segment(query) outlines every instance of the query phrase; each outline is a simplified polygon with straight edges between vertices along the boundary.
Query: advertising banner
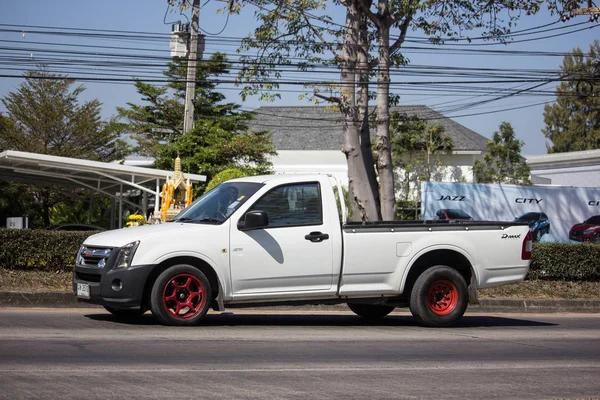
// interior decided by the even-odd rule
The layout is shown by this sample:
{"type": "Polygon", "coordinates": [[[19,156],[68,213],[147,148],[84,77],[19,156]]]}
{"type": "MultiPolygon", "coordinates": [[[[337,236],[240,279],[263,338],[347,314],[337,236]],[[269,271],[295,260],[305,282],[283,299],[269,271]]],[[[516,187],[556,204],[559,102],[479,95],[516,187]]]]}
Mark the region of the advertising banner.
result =
{"type": "Polygon", "coordinates": [[[422,218],[426,220],[444,219],[451,221],[469,220],[498,221],[519,221],[528,223],[534,241],[549,242],[576,242],[600,241],[600,188],[584,188],[545,186],[529,186],[485,184],[422,182],[422,218]]]}

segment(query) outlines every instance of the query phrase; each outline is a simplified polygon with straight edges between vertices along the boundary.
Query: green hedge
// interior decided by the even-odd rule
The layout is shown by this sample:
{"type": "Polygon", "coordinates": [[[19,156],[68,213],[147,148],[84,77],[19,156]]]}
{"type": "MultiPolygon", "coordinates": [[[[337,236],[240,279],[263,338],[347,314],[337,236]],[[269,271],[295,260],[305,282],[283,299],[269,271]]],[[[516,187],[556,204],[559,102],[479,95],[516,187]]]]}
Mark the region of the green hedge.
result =
{"type": "MultiPolygon", "coordinates": [[[[50,271],[68,271],[72,268],[77,251],[86,238],[96,232],[70,232],[35,230],[1,229],[0,234],[0,268],[25,270],[32,269],[50,271]]],[[[533,249],[533,255],[532,264],[527,279],[563,280],[568,281],[600,281],[600,245],[591,244],[535,243],[533,249]]]]}
{"type": "Polygon", "coordinates": [[[566,281],[600,281],[600,245],[592,244],[545,243],[535,243],[533,247],[532,262],[527,279],[563,280],[566,281]]]}
{"type": "Polygon", "coordinates": [[[0,229],[0,268],[9,269],[53,271],[70,271],[75,263],[75,258],[78,250],[85,239],[96,232],[79,232],[36,230],[0,229]]]}

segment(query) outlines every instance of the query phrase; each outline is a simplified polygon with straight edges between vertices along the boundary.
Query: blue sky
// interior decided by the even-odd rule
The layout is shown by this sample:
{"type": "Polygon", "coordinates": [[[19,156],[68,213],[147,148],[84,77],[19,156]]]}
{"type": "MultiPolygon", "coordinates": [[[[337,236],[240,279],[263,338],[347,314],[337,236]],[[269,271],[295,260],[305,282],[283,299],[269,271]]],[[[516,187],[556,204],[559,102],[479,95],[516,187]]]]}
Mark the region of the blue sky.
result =
{"type": "MultiPolygon", "coordinates": [[[[56,45],[32,45],[32,42],[106,45],[118,47],[142,47],[168,57],[169,43],[167,39],[142,43],[118,39],[92,40],[81,37],[51,36],[31,33],[22,25],[57,27],[150,32],[160,34],[169,34],[172,26],[162,23],[168,3],[164,0],[104,0],[100,1],[80,0],[31,0],[26,2],[0,1],[0,24],[12,24],[16,27],[0,26],[0,55],[9,56],[16,54],[10,48],[35,48],[27,55],[32,58],[44,57],[43,49],[55,49],[56,45]],[[18,32],[6,32],[12,29],[18,32]]],[[[474,94],[458,96],[448,92],[425,91],[411,88],[399,92],[402,104],[424,104],[434,108],[460,123],[489,138],[503,121],[511,122],[519,139],[525,142],[524,155],[546,154],[545,139],[541,131],[543,127],[543,105],[530,107],[531,104],[554,100],[553,95],[537,96],[518,95],[476,107],[447,112],[454,106],[483,100],[474,94]]],[[[562,61],[561,57],[552,56],[453,54],[432,50],[427,53],[405,52],[412,65],[490,68],[497,68],[509,71],[515,69],[558,70],[562,61]]],[[[236,38],[244,36],[254,29],[255,21],[250,11],[229,17],[215,12],[225,4],[212,0],[201,9],[200,25],[207,33],[216,33],[224,29],[222,33],[207,43],[207,52],[220,51],[232,54],[237,47],[218,38],[236,38]]],[[[547,39],[502,45],[472,46],[478,49],[516,50],[526,52],[568,52],[579,45],[586,52],[593,40],[599,38],[598,22],[538,35],[537,37],[584,28],[592,28],[579,32],[547,39]]],[[[117,84],[102,82],[85,82],[85,99],[98,98],[103,104],[103,116],[108,117],[116,113],[115,108],[130,102],[139,102],[139,97],[131,84],[117,84]]],[[[542,12],[535,16],[522,18],[515,29],[520,30],[545,25],[556,21],[558,17],[542,12]]],[[[270,105],[252,98],[243,103],[238,95],[239,89],[229,85],[221,88],[229,100],[241,103],[244,109],[254,109],[262,105],[270,105]]],[[[0,77],[0,98],[14,91],[22,80],[18,78],[0,77]]],[[[277,105],[308,105],[307,101],[298,100],[298,93],[284,93],[277,105]]],[[[17,66],[2,62],[0,69],[1,75],[21,75],[17,66]]],[[[429,80],[433,78],[413,77],[407,74],[393,77],[402,81],[429,80]]],[[[175,13],[168,13],[167,22],[185,18],[175,13]]],[[[512,83],[495,85],[498,89],[519,86],[512,83]]],[[[588,21],[586,16],[571,21],[566,25],[588,21]]],[[[90,48],[75,47],[77,51],[107,51],[90,48]]],[[[423,36],[418,32],[412,32],[408,35],[423,36]]],[[[547,90],[555,87],[551,84],[543,88],[547,90]]],[[[559,23],[551,27],[556,28],[566,24],[559,23]]],[[[536,35],[523,37],[531,39],[536,35]]],[[[5,110],[0,104],[0,112],[5,110]]]]}

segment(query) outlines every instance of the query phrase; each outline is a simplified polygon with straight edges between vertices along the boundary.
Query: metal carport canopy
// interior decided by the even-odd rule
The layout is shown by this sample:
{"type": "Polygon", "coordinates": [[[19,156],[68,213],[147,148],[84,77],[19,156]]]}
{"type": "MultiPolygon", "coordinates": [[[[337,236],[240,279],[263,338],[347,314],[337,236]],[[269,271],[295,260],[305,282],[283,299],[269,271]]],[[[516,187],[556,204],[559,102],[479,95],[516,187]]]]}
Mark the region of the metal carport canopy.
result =
{"type": "MultiPolygon", "coordinates": [[[[123,193],[123,187],[142,190],[145,199],[150,194],[160,197],[161,184],[174,173],[172,171],[110,163],[73,158],[9,150],[0,153],[0,180],[13,181],[43,185],[54,184],[74,187],[87,188],[137,207],[141,206],[128,201],[117,195],[123,193]]],[[[184,174],[185,178],[194,183],[206,181],[206,176],[195,174],[184,174]]]]}

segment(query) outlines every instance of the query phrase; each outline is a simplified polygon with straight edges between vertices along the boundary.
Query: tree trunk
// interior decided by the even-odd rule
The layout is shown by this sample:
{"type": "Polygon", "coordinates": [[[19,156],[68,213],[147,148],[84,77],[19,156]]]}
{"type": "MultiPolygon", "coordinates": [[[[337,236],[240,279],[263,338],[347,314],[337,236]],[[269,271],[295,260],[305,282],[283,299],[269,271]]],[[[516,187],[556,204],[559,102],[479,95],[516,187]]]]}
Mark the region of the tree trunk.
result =
{"type": "Polygon", "coordinates": [[[50,194],[48,189],[42,189],[41,191],[42,205],[42,213],[44,226],[46,227],[50,226],[50,211],[51,205],[50,198],[50,194]]]}
{"type": "MultiPolygon", "coordinates": [[[[377,131],[376,145],[378,157],[377,166],[380,188],[380,196],[381,212],[383,220],[393,220],[395,217],[395,204],[394,181],[390,147],[389,85],[390,84],[389,65],[390,60],[389,45],[389,38],[390,24],[386,22],[386,18],[382,18],[382,23],[378,30],[378,68],[377,109],[376,127],[377,131]]],[[[387,4],[384,11],[381,4],[386,1],[385,0],[380,1],[380,15],[384,16],[387,11],[387,4]]]]}
{"type": "Polygon", "coordinates": [[[360,18],[357,6],[354,2],[347,8],[343,50],[341,64],[341,85],[340,108],[343,115],[343,122],[344,142],[342,150],[347,157],[349,184],[349,192],[354,197],[350,200],[356,203],[357,214],[353,215],[353,219],[363,221],[374,221],[378,219],[377,210],[373,193],[370,186],[360,141],[360,113],[357,106],[356,92],[357,72],[357,51],[358,47],[360,18]]]}
{"type": "MultiPolygon", "coordinates": [[[[369,111],[369,66],[368,57],[367,18],[365,14],[361,12],[360,19],[360,25],[358,37],[357,70],[358,68],[358,100],[359,118],[361,122],[360,137],[361,150],[370,187],[375,199],[375,204],[377,211],[377,219],[381,219],[381,213],[379,199],[379,187],[375,170],[372,145],[370,134],[369,111]]],[[[367,9],[371,0],[365,0],[367,9]]]]}

